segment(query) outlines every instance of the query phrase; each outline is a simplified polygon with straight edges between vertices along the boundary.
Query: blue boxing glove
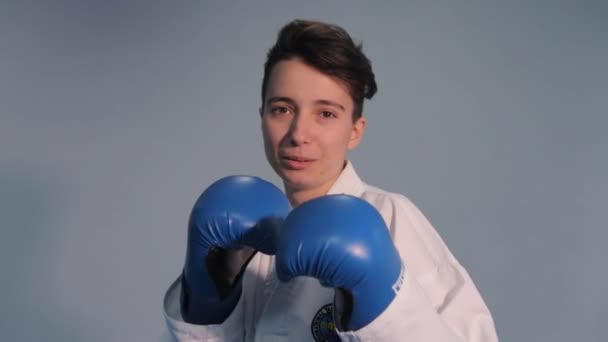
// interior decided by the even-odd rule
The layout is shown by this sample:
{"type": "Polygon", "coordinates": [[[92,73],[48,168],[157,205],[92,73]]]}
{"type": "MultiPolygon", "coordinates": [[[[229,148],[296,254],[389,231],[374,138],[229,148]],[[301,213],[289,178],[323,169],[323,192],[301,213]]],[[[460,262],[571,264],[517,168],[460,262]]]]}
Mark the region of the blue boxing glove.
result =
{"type": "Polygon", "coordinates": [[[328,195],[305,202],[290,213],[285,221],[277,242],[276,265],[277,275],[281,281],[288,281],[295,276],[310,276],[318,279],[323,286],[336,289],[336,297],[344,297],[347,308],[343,308],[342,321],[335,322],[347,330],[358,330],[372,321],[384,311],[395,297],[403,280],[403,265],[383,219],[377,210],[367,202],[359,198],[347,195],[328,195]]]}
{"type": "Polygon", "coordinates": [[[242,275],[248,263],[257,251],[267,254],[275,254],[277,233],[290,209],[289,202],[283,192],[272,184],[257,177],[243,176],[230,176],[221,179],[209,186],[198,198],[191,212],[188,225],[188,236],[186,258],[182,276],[181,313],[185,321],[194,324],[218,324],[224,321],[234,309],[242,291],[242,275]]]}

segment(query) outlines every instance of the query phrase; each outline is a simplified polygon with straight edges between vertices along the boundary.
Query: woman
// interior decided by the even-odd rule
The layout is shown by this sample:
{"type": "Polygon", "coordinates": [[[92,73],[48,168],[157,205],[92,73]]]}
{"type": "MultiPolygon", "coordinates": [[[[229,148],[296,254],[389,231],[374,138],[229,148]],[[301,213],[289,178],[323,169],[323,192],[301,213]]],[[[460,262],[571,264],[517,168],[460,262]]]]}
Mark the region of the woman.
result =
{"type": "Polygon", "coordinates": [[[199,198],[190,219],[187,256],[183,274],[169,289],[165,297],[165,314],[170,331],[178,341],[338,341],[497,341],[492,317],[471,279],[421,212],[406,197],[368,185],[360,179],[348,157],[348,152],[356,148],[364,136],[367,120],[363,113],[363,98],[372,98],[377,89],[370,62],[342,28],[321,22],[296,20],[282,28],[265,64],[260,113],[266,158],[284,183],[285,195],[269,183],[254,177],[237,176],[227,177],[213,184],[199,198]]]}

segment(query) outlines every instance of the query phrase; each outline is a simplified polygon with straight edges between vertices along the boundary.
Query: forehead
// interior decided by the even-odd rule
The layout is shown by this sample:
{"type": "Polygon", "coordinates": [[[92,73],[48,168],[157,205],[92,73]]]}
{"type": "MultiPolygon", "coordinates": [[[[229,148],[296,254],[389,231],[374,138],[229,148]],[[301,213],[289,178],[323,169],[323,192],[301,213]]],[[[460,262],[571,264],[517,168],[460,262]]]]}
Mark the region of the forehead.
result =
{"type": "Polygon", "coordinates": [[[297,101],[315,101],[323,99],[335,101],[340,103],[345,107],[353,108],[353,102],[346,86],[340,81],[308,65],[296,58],[280,61],[273,68],[269,76],[268,86],[265,100],[272,97],[280,96],[289,97],[297,101]]]}

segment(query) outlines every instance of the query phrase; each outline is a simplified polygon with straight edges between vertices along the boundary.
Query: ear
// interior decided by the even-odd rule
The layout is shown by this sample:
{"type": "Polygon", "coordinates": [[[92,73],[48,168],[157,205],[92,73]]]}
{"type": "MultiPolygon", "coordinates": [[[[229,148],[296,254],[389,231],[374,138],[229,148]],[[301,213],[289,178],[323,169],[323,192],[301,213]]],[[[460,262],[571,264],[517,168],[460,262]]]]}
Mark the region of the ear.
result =
{"type": "Polygon", "coordinates": [[[359,144],[365,132],[367,121],[366,117],[362,115],[359,119],[357,119],[353,125],[353,126],[350,139],[348,145],[348,149],[351,150],[355,149],[359,144]]]}

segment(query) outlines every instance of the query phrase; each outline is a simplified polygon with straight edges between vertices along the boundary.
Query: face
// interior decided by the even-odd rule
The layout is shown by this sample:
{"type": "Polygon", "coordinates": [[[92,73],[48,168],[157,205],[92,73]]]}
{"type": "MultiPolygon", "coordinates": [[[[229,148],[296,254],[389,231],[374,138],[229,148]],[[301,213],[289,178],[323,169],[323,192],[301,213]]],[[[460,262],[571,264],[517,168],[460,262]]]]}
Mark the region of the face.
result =
{"type": "Polygon", "coordinates": [[[345,85],[338,81],[307,65],[297,58],[277,62],[270,73],[263,106],[260,110],[266,157],[277,174],[282,178],[287,192],[302,191],[317,192],[319,196],[325,194],[333,184],[341,172],[345,163],[348,151],[354,149],[359,143],[365,130],[366,120],[363,116],[354,123],[352,117],[354,103],[345,85]]]}

